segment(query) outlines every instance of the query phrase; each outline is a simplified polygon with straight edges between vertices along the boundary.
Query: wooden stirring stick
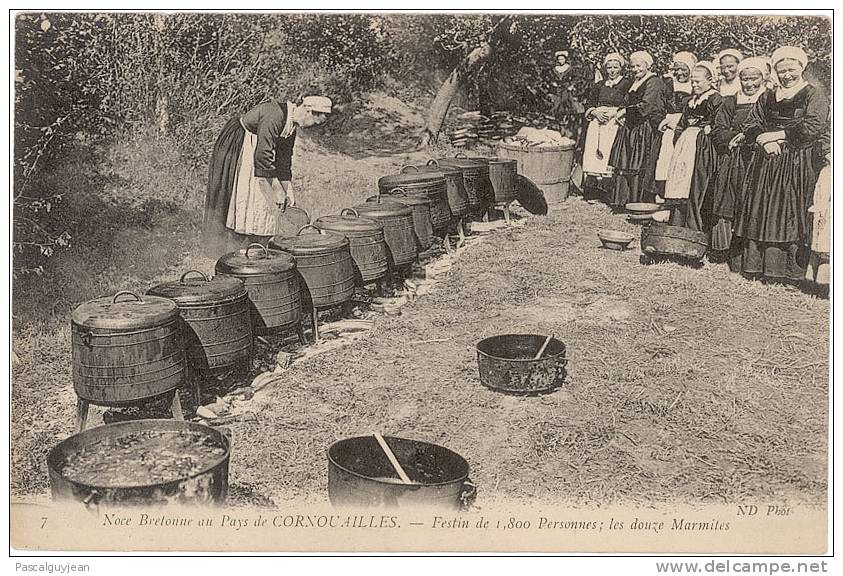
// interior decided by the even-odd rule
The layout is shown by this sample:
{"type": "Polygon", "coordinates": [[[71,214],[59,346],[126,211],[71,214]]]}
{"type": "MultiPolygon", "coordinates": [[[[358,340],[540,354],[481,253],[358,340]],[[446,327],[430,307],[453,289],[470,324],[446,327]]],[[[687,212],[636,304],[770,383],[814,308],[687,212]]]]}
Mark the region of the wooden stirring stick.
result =
{"type": "Polygon", "coordinates": [[[538,352],[535,357],[534,360],[538,360],[542,356],[546,349],[546,348],[553,337],[552,333],[546,339],[538,352]]]}
{"type": "Polygon", "coordinates": [[[404,484],[412,484],[412,482],[408,476],[381,434],[376,431],[373,435],[404,484]]]}

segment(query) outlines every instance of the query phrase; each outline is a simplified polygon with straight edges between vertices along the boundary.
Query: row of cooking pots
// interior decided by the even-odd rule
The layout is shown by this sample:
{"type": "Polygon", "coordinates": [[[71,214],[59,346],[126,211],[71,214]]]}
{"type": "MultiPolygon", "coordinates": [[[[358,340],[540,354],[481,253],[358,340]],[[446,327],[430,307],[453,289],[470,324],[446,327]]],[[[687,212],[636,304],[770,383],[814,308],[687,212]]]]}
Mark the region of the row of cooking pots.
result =
{"type": "Polygon", "coordinates": [[[194,270],[183,275],[179,281],[157,285],[142,297],[129,292],[90,301],[76,308],[72,318],[73,381],[78,397],[102,405],[122,405],[172,391],[184,381],[186,363],[205,375],[249,371],[253,349],[253,335],[297,330],[303,341],[302,310],[333,307],[350,301],[355,285],[369,284],[384,278],[390,269],[399,270],[413,264],[419,251],[430,246],[431,233],[445,234],[453,214],[460,218],[499,200],[487,195],[491,189],[503,197],[513,189],[514,167],[512,161],[458,158],[402,170],[401,174],[380,178],[378,195],[337,215],[323,216],[291,237],[273,239],[267,248],[257,245],[225,255],[217,261],[213,280],[194,270]]]}

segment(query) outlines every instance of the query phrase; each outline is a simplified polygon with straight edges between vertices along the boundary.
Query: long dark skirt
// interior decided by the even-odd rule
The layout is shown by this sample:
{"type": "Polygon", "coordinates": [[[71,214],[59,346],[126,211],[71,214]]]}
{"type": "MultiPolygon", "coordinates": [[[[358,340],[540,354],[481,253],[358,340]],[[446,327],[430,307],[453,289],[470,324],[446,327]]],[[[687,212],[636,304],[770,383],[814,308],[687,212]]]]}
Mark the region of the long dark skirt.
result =
{"type": "Polygon", "coordinates": [[[620,127],[616,135],[609,158],[609,165],[613,167],[615,185],[609,200],[610,205],[621,207],[630,202],[652,202],[654,198],[654,186],[655,168],[660,142],[657,133],[649,122],[644,122],[631,128],[626,124],[620,127]]]}
{"type": "Polygon", "coordinates": [[[738,208],[739,217],[736,221],[734,234],[740,238],[741,254],[740,271],[749,274],[760,274],[771,278],[800,280],[804,277],[809,253],[807,242],[810,229],[807,210],[818,175],[812,147],[797,149],[784,148],[780,156],[772,156],[759,149],[755,150],[747,167],[743,188],[743,197],[738,208]]]}
{"type": "Polygon", "coordinates": [[[236,243],[242,243],[243,239],[229,230],[225,226],[230,202],[234,187],[237,167],[244,139],[245,133],[238,116],[227,122],[221,132],[215,144],[209,164],[208,184],[203,221],[204,235],[206,244],[214,246],[221,242],[225,244],[236,243]]]}
{"type": "Polygon", "coordinates": [[[742,197],[742,188],[746,172],[746,166],[749,160],[746,148],[739,147],[719,156],[716,184],[711,193],[711,199],[710,210],[713,222],[710,241],[710,249],[717,251],[728,250],[731,244],[733,227],[734,223],[739,217],[738,209],[741,205],[742,197]]]}

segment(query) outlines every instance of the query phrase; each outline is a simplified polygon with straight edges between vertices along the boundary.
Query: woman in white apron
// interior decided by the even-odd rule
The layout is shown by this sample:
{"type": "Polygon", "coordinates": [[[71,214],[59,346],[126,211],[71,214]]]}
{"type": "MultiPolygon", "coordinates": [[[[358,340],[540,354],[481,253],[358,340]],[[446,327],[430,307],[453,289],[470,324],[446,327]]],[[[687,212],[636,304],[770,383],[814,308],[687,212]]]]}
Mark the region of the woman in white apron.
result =
{"type": "Polygon", "coordinates": [[[625,96],[631,84],[631,80],[623,76],[625,60],[619,53],[612,53],[605,56],[602,68],[603,79],[595,83],[588,95],[585,114],[588,124],[583,153],[583,173],[586,178],[584,189],[589,190],[607,191],[611,189],[612,170],[609,164],[609,158],[618,128],[616,118],[625,96]]]}
{"type": "Polygon", "coordinates": [[[661,144],[655,170],[656,195],[663,198],[664,194],[664,188],[668,170],[673,153],[675,137],[674,131],[680,119],[685,105],[692,95],[691,72],[697,62],[697,58],[693,53],[684,51],[674,54],[670,75],[665,77],[668,94],[666,110],[666,116],[659,126],[661,134],[661,144]]]}
{"type": "Polygon", "coordinates": [[[321,96],[306,96],[299,105],[271,100],[258,105],[241,116],[234,117],[226,123],[215,145],[209,165],[209,178],[204,217],[204,231],[209,253],[217,253],[254,241],[265,241],[274,234],[277,213],[286,206],[296,204],[291,182],[292,176],[291,165],[297,127],[305,128],[323,123],[332,109],[331,99],[321,96]]]}
{"type": "Polygon", "coordinates": [[[714,126],[716,114],[722,102],[722,97],[715,87],[718,71],[713,63],[702,61],[694,66],[691,76],[693,95],[686,104],[675,131],[676,135],[675,147],[668,171],[665,189],[665,204],[672,207],[670,224],[687,227],[692,230],[708,232],[709,224],[704,209],[708,192],[716,185],[717,165],[717,152],[710,134],[714,126]]]}

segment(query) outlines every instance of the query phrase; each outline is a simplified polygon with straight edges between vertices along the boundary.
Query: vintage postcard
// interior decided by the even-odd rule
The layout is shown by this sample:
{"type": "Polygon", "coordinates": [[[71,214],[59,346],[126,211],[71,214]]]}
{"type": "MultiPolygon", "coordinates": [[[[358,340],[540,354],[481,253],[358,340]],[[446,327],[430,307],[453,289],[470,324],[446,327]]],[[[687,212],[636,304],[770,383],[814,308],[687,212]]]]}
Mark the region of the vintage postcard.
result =
{"type": "Polygon", "coordinates": [[[349,552],[556,552],[821,555],[828,552],[829,458],[832,16],[826,13],[241,12],[17,12],[10,13],[13,42],[13,275],[10,491],[11,545],[18,552],[58,551],[349,552]]]}

